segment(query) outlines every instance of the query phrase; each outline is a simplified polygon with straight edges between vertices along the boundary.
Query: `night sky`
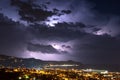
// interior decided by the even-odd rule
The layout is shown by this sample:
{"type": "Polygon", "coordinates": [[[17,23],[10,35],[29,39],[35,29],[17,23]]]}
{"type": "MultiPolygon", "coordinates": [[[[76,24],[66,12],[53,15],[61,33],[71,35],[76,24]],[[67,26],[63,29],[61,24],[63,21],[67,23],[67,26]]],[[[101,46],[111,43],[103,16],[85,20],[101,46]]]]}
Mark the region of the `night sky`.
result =
{"type": "Polygon", "coordinates": [[[52,60],[59,61],[72,60],[77,61],[88,64],[120,64],[120,10],[120,0],[0,0],[0,54],[25,58],[34,58],[44,60],[52,60]]]}

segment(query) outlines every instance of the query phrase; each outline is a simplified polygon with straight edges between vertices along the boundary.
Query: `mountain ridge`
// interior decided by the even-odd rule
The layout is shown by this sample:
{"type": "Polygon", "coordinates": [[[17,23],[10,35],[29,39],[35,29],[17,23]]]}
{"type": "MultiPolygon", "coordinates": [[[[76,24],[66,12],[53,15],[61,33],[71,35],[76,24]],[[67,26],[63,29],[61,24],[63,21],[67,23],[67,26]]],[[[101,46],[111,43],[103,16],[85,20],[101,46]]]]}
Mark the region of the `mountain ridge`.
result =
{"type": "Polygon", "coordinates": [[[62,65],[66,64],[73,65],[78,65],[77,68],[78,69],[84,69],[88,68],[97,69],[104,70],[105,69],[109,71],[116,71],[120,72],[120,65],[114,64],[85,64],[75,61],[71,60],[63,61],[47,61],[39,59],[31,58],[20,58],[12,56],[0,55],[0,68],[1,66],[10,67],[19,67],[34,68],[43,68],[44,66],[52,64],[53,65],[62,65]]]}
{"type": "Polygon", "coordinates": [[[80,65],[81,67],[81,69],[84,65],[82,63],[70,60],[66,61],[46,61],[38,59],[32,58],[20,58],[11,56],[1,55],[0,56],[0,66],[2,66],[9,67],[7,66],[14,67],[23,67],[30,68],[43,67],[50,64],[57,65],[55,64],[59,65],[68,64],[80,65]]]}

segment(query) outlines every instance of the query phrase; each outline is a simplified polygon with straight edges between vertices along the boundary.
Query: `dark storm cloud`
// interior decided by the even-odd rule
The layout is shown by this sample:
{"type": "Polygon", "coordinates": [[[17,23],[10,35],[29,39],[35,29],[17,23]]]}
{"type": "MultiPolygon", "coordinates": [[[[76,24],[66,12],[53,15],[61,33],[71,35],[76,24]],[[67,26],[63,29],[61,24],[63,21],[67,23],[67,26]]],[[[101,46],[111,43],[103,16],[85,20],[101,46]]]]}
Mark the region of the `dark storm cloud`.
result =
{"type": "Polygon", "coordinates": [[[64,28],[69,29],[75,30],[73,29],[79,30],[83,28],[89,27],[87,26],[83,23],[79,22],[75,23],[70,22],[72,23],[62,22],[64,23],[57,23],[55,26],[55,27],[60,28],[66,29],[64,28]]]}
{"type": "Polygon", "coordinates": [[[24,48],[23,48],[25,44],[27,36],[24,34],[27,32],[24,32],[24,28],[22,26],[24,25],[21,25],[18,23],[13,22],[10,18],[9,20],[8,17],[7,17],[2,14],[0,14],[0,52],[1,54],[5,54],[15,56],[13,55],[18,56],[22,56],[21,53],[22,52],[24,51],[24,48]]]}
{"type": "Polygon", "coordinates": [[[119,49],[120,45],[120,41],[119,41],[120,39],[118,39],[108,36],[110,35],[97,36],[93,35],[89,35],[79,40],[78,41],[75,46],[77,47],[75,49],[76,53],[75,51],[76,55],[76,59],[78,55],[79,56],[78,59],[79,61],[81,57],[83,60],[88,60],[85,62],[90,63],[102,63],[100,64],[105,63],[109,63],[116,64],[114,63],[118,64],[120,53],[119,55],[120,51],[119,49]]]}
{"type": "Polygon", "coordinates": [[[72,24],[66,23],[59,23],[54,27],[49,27],[41,25],[34,25],[30,27],[28,27],[29,31],[37,38],[39,39],[43,39],[54,40],[67,41],[79,38],[87,34],[84,30],[83,26],[84,27],[85,27],[84,24],[78,23],[80,24],[76,24],[70,23],[72,24]]]}
{"type": "Polygon", "coordinates": [[[28,47],[26,48],[30,51],[37,52],[48,53],[52,53],[50,54],[57,53],[55,54],[59,53],[55,48],[50,45],[37,44],[28,43],[28,47]]]}
{"type": "Polygon", "coordinates": [[[61,51],[61,53],[65,54],[69,54],[69,52],[65,51],[61,51]]]}
{"type": "Polygon", "coordinates": [[[63,48],[66,48],[71,49],[71,46],[66,45],[62,45],[63,48]]]}
{"type": "Polygon", "coordinates": [[[48,17],[49,17],[55,14],[56,13],[52,13],[54,12],[43,10],[47,8],[45,8],[46,6],[45,4],[44,7],[39,6],[31,3],[32,2],[25,2],[18,0],[11,0],[11,5],[13,6],[17,6],[19,8],[18,11],[18,12],[21,17],[21,19],[29,22],[42,21],[46,20],[47,18],[48,17]]]}
{"type": "Polygon", "coordinates": [[[27,2],[19,0],[11,0],[11,5],[14,6],[18,7],[18,14],[22,17],[20,19],[28,22],[32,22],[33,23],[38,21],[38,22],[42,21],[46,21],[48,17],[50,17],[54,15],[60,15],[69,14],[72,12],[69,10],[62,10],[59,14],[59,10],[57,9],[53,9],[53,11],[49,11],[46,9],[48,9],[46,4],[43,4],[39,5],[32,3],[35,1],[28,0],[27,2]]]}

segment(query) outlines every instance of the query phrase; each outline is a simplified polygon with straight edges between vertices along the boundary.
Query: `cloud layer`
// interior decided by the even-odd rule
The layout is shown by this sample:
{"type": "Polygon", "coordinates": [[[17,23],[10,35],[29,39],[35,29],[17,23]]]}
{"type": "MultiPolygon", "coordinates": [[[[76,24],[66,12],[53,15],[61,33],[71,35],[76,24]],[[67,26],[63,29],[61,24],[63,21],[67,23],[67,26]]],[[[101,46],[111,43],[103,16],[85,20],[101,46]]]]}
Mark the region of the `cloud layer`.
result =
{"type": "Polygon", "coordinates": [[[15,56],[20,57],[32,57],[45,60],[70,60],[70,59],[78,61],[85,63],[106,63],[117,64],[120,60],[119,55],[120,57],[120,49],[119,51],[120,45],[120,29],[119,18],[120,16],[116,14],[112,14],[108,11],[109,13],[104,12],[100,12],[101,10],[95,8],[99,8],[98,7],[94,5],[98,3],[91,2],[88,0],[70,0],[69,2],[66,0],[57,1],[55,0],[48,1],[38,0],[31,2],[28,1],[30,0],[15,0],[7,1],[9,0],[5,0],[1,2],[0,8],[1,6],[0,14],[0,53],[2,54],[15,56]],[[5,1],[9,3],[7,6],[10,8],[4,8],[5,1]],[[58,6],[62,4],[64,6],[58,6]]]}

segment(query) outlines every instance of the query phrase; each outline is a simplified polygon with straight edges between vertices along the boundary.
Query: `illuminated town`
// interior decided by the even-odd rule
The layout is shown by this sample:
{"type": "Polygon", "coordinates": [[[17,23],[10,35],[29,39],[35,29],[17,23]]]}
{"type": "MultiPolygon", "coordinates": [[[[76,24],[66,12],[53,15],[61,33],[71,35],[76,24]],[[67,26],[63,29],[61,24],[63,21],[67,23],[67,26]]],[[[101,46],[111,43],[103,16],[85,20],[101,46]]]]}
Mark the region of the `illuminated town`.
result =
{"type": "Polygon", "coordinates": [[[0,79],[7,80],[120,80],[120,72],[108,72],[107,70],[103,70],[87,69],[64,69],[63,67],[70,66],[75,66],[73,65],[69,65],[63,64],[65,65],[59,65],[62,66],[62,68],[55,68],[56,66],[56,64],[54,68],[53,66],[55,65],[52,65],[52,67],[48,66],[50,67],[45,67],[42,69],[38,69],[30,68],[32,69],[22,68],[4,68],[4,67],[3,65],[0,69],[0,79]]]}

